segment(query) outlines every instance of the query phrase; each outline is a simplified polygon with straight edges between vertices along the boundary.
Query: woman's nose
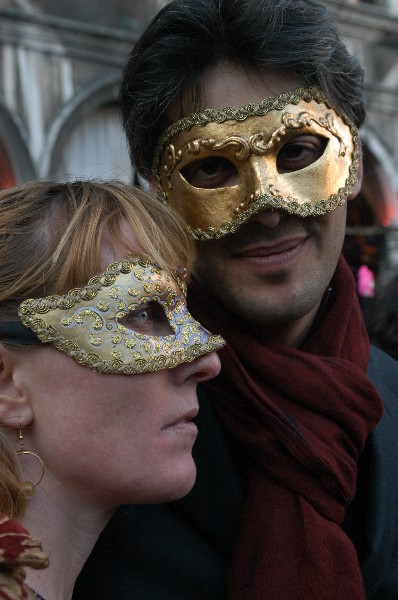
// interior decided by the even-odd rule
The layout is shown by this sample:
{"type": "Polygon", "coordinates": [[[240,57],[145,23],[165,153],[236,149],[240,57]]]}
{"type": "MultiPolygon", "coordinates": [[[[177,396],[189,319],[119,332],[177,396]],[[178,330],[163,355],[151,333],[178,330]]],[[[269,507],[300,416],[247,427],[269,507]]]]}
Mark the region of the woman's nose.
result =
{"type": "Polygon", "coordinates": [[[174,369],[175,375],[179,383],[189,379],[198,383],[216,377],[220,371],[221,367],[220,359],[215,351],[201,356],[189,363],[183,363],[174,369]]]}
{"type": "Polygon", "coordinates": [[[215,351],[205,355],[203,355],[194,361],[194,362],[198,363],[195,366],[197,370],[195,377],[201,381],[211,379],[217,376],[221,369],[221,363],[218,355],[215,351]]]}

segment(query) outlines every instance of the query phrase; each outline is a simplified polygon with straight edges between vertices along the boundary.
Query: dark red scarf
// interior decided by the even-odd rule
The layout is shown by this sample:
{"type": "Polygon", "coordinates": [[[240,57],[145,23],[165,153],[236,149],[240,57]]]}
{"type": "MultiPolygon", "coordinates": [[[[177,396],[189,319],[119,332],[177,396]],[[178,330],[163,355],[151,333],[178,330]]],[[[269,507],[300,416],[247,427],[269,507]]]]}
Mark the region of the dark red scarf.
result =
{"type": "Polygon", "coordinates": [[[369,341],[364,325],[352,275],[344,260],[340,259],[333,281],[333,302],[299,350],[278,344],[263,346],[245,331],[236,327],[236,321],[193,280],[189,296],[192,313],[212,332],[223,335],[229,344],[220,353],[222,371],[216,379],[206,383],[224,426],[244,460],[248,482],[248,494],[242,516],[240,534],[229,578],[229,600],[364,600],[365,594],[355,547],[341,528],[346,508],[355,494],[358,458],[364,447],[366,438],[381,417],[383,403],[366,376],[369,357],[369,341]]]}

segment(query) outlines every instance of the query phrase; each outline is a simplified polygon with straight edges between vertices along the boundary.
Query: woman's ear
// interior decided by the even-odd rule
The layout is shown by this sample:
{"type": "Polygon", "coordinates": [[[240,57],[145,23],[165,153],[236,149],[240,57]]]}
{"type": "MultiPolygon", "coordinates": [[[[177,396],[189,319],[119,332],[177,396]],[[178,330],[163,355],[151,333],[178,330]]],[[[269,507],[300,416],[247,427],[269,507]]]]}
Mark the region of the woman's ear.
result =
{"type": "Polygon", "coordinates": [[[19,350],[12,350],[0,343],[0,423],[12,427],[23,427],[29,424],[33,418],[33,413],[29,396],[25,387],[19,380],[19,368],[23,357],[19,350]]]}

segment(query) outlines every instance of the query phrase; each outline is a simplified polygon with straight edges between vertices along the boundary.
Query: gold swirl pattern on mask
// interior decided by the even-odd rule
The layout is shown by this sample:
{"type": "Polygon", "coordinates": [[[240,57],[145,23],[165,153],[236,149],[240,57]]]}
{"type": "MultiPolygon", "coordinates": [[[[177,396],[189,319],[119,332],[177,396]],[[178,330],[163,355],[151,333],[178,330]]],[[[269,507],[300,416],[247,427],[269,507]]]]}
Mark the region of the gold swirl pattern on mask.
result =
{"type": "Polygon", "coordinates": [[[268,140],[265,140],[264,135],[259,133],[251,135],[247,140],[239,136],[230,136],[218,143],[215,139],[196,139],[187,143],[176,153],[173,143],[166,146],[166,153],[168,158],[163,168],[168,188],[173,189],[170,179],[172,174],[178,164],[186,153],[193,155],[199,154],[202,148],[214,151],[221,150],[230,147],[234,147],[235,158],[239,161],[246,161],[252,153],[260,157],[265,154],[275,146],[286,134],[290,130],[298,130],[307,126],[314,122],[328,131],[338,139],[340,145],[339,156],[345,156],[348,148],[334,126],[334,121],[332,113],[325,113],[324,117],[317,118],[312,116],[307,111],[303,111],[296,116],[290,113],[282,113],[282,125],[278,130],[274,131],[268,140]]]}
{"type": "Polygon", "coordinates": [[[198,323],[189,313],[185,303],[186,285],[176,273],[162,270],[149,259],[131,255],[120,262],[111,263],[102,275],[93,277],[84,287],[75,289],[62,296],[53,295],[45,298],[25,300],[19,307],[19,316],[23,324],[35,332],[42,342],[50,343],[73,358],[77,363],[102,373],[132,374],[157,371],[162,369],[175,367],[184,362],[190,362],[202,355],[220,349],[226,342],[219,336],[213,336],[198,323]],[[125,327],[118,320],[147,302],[157,302],[161,304],[174,334],[163,336],[146,335],[125,327]]]}
{"type": "MultiPolygon", "coordinates": [[[[165,147],[175,137],[182,131],[187,131],[194,125],[202,126],[212,122],[219,123],[223,123],[228,120],[243,121],[252,116],[263,116],[273,110],[277,110],[281,111],[291,104],[296,105],[303,101],[308,102],[314,100],[327,106],[332,109],[333,108],[325,95],[318,88],[312,87],[307,88],[297,88],[296,90],[281,93],[279,97],[269,97],[260,102],[259,104],[251,103],[238,108],[234,107],[226,107],[222,109],[204,109],[204,111],[199,113],[192,113],[178,120],[166,128],[158,142],[154,157],[153,166],[153,175],[157,173],[160,159],[165,147]]],[[[342,118],[356,129],[348,117],[343,114],[339,113],[342,118]]]]}

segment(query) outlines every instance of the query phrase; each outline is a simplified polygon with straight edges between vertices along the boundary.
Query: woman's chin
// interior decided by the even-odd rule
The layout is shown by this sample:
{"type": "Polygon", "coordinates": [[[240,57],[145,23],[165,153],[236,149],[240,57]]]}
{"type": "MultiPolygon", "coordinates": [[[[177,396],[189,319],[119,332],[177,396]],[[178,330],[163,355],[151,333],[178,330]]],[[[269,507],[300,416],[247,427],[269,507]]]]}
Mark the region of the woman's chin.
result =
{"type": "Polygon", "coordinates": [[[151,494],[149,493],[145,502],[154,504],[170,502],[180,499],[189,493],[195,484],[196,476],[196,464],[191,456],[180,468],[172,473],[172,477],[168,477],[165,481],[161,482],[159,480],[157,488],[151,494]]]}

